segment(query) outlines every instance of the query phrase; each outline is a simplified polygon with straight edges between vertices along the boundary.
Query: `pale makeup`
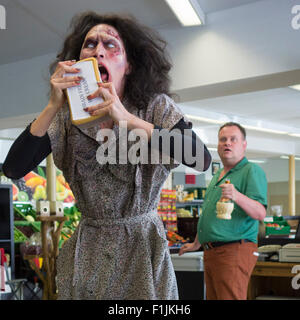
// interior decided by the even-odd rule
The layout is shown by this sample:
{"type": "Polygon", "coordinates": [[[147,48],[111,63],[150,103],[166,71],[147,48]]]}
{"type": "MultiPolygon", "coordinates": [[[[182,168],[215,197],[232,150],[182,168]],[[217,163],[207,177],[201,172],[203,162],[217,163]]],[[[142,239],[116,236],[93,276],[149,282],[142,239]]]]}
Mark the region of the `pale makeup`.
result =
{"type": "Polygon", "coordinates": [[[129,62],[128,64],[125,48],[123,42],[116,29],[111,26],[104,24],[100,24],[95,26],[87,33],[81,49],[80,60],[92,57],[96,57],[101,75],[101,77],[103,82],[111,82],[113,83],[117,93],[120,98],[122,97],[125,83],[125,75],[129,73],[129,62]]]}

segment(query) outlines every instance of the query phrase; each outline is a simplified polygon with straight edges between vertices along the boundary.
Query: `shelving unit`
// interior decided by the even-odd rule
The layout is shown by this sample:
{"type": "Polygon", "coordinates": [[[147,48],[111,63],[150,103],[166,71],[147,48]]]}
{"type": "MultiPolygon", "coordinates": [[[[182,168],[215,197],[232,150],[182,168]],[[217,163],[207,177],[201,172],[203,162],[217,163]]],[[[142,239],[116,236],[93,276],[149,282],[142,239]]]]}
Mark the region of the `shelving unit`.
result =
{"type": "Polygon", "coordinates": [[[4,184],[0,184],[0,247],[4,248],[5,253],[9,253],[10,257],[11,278],[14,279],[15,275],[15,261],[14,240],[14,223],[13,206],[12,202],[13,200],[12,189],[11,185],[4,184]]]}
{"type": "Polygon", "coordinates": [[[200,216],[200,209],[203,203],[203,200],[201,199],[199,200],[195,200],[187,202],[176,202],[176,208],[183,208],[190,207],[190,211],[192,215],[193,213],[193,207],[197,207],[198,216],[200,216]]]}
{"type": "Polygon", "coordinates": [[[179,217],[177,218],[178,230],[179,234],[185,238],[189,238],[191,242],[192,241],[193,241],[197,231],[198,218],[200,215],[200,209],[203,204],[203,199],[198,199],[200,200],[195,200],[187,202],[176,202],[176,209],[179,208],[189,208],[189,209],[191,213],[192,217],[179,217]],[[193,214],[193,208],[197,207],[197,211],[198,217],[194,217],[196,216],[193,214]]]}

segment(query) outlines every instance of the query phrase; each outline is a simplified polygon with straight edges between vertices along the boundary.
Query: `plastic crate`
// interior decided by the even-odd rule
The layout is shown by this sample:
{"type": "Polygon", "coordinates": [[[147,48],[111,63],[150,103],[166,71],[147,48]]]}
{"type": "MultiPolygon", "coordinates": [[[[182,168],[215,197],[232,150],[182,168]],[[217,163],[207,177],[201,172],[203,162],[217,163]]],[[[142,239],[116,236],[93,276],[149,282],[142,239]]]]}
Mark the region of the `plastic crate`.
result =
{"type": "Polygon", "coordinates": [[[291,227],[283,217],[271,217],[273,218],[269,218],[264,221],[265,225],[265,234],[268,235],[286,235],[290,233],[290,231],[291,227]],[[277,224],[280,226],[278,227],[270,226],[266,225],[271,223],[272,224],[277,224]]]}

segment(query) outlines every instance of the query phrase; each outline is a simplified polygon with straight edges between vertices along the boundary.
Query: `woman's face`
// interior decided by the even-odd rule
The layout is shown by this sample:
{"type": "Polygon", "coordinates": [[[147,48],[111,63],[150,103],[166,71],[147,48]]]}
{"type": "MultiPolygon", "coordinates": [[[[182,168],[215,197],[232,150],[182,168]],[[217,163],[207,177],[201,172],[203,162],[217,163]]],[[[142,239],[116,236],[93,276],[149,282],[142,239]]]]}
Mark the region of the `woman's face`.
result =
{"type": "Polygon", "coordinates": [[[90,29],[86,36],[81,49],[80,56],[80,60],[91,57],[95,57],[97,59],[102,81],[105,82],[112,82],[114,85],[117,93],[119,97],[122,97],[125,83],[125,75],[129,73],[129,64],[127,60],[125,49],[123,42],[115,28],[109,25],[103,24],[99,24],[90,29]]]}

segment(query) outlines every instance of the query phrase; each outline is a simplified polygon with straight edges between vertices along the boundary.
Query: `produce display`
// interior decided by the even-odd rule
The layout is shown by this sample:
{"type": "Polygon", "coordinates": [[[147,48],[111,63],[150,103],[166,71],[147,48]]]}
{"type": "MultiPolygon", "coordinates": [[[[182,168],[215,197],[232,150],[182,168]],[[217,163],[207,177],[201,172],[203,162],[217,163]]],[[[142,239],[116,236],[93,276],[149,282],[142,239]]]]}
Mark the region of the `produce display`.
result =
{"type": "Polygon", "coordinates": [[[172,231],[167,231],[166,236],[167,236],[168,244],[169,247],[179,247],[183,244],[188,242],[189,241],[183,238],[183,237],[172,231]]]}
{"type": "Polygon", "coordinates": [[[15,225],[14,228],[14,242],[17,243],[21,243],[27,241],[28,239],[15,225]]]}
{"type": "MultiPolygon", "coordinates": [[[[13,192],[13,200],[18,201],[25,202],[33,200],[46,200],[47,196],[46,189],[46,185],[47,181],[44,169],[41,167],[37,167],[37,173],[33,171],[30,172],[22,178],[17,180],[12,180],[13,192]]],[[[57,169],[56,174],[56,201],[62,201],[66,203],[71,203],[75,201],[73,193],[69,185],[66,181],[61,171],[57,169]]]]}
{"type": "Polygon", "coordinates": [[[178,208],[177,210],[176,208],[177,217],[182,218],[193,218],[193,216],[190,211],[191,210],[189,210],[182,208],[178,208]]]}
{"type": "Polygon", "coordinates": [[[287,236],[290,232],[291,227],[283,217],[279,217],[273,216],[275,217],[266,217],[264,221],[265,227],[265,232],[266,236],[271,235],[286,234],[287,236]]]}
{"type": "MultiPolygon", "coordinates": [[[[20,243],[28,241],[32,235],[41,231],[41,222],[36,220],[36,212],[33,207],[30,203],[26,204],[22,203],[14,203],[14,235],[15,243],[20,243]]],[[[78,209],[75,205],[73,206],[64,208],[64,215],[68,217],[68,220],[64,224],[61,234],[59,245],[61,247],[64,241],[70,238],[73,233],[78,225],[81,218],[81,214],[78,209]]]]}

